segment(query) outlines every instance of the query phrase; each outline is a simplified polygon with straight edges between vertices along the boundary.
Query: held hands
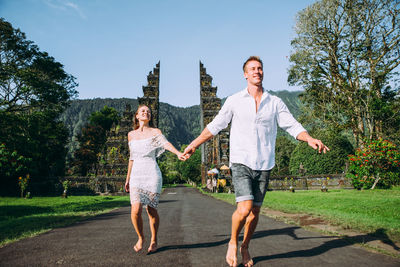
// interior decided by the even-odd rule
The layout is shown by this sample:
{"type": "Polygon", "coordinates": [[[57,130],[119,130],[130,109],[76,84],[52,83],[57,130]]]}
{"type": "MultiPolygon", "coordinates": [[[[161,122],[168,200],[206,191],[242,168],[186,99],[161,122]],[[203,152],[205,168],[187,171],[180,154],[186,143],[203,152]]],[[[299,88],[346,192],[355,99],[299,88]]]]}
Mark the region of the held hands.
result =
{"type": "Polygon", "coordinates": [[[186,161],[188,158],[183,154],[185,153],[179,152],[175,155],[177,155],[178,159],[182,161],[186,161]]]}
{"type": "Polygon", "coordinates": [[[186,159],[189,159],[194,152],[196,151],[196,147],[191,144],[187,146],[183,153],[183,155],[184,155],[186,159]]]}

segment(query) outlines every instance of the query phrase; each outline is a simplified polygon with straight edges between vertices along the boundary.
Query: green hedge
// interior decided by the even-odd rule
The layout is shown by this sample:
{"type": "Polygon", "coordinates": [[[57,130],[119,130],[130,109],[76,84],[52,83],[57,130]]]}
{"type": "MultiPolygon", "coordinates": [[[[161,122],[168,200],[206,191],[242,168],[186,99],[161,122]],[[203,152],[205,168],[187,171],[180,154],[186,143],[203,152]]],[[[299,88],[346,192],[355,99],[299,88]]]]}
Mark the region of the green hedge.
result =
{"type": "Polygon", "coordinates": [[[347,138],[337,133],[321,131],[312,135],[315,138],[322,140],[322,142],[330,148],[330,151],[325,154],[323,153],[319,153],[313,149],[305,142],[299,142],[292,154],[290,160],[289,168],[292,175],[300,175],[299,170],[300,163],[302,164],[305,170],[307,175],[316,174],[331,174],[342,173],[345,169],[346,162],[348,158],[348,155],[354,153],[354,148],[348,140],[347,138]]]}

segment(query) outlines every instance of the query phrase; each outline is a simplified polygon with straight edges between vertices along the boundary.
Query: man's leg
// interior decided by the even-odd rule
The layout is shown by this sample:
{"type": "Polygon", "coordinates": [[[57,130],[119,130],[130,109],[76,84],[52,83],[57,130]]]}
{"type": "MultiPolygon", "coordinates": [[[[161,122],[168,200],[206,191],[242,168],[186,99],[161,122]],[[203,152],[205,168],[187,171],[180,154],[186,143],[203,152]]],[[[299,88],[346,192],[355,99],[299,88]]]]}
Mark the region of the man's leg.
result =
{"type": "Polygon", "coordinates": [[[249,244],[258,223],[260,210],[262,204],[265,196],[266,191],[268,187],[270,171],[253,171],[253,186],[252,190],[254,198],[253,202],[253,206],[249,215],[247,216],[245,225],[243,242],[242,243],[240,250],[242,257],[242,262],[245,267],[250,267],[254,265],[254,264],[249,253],[249,244]]]}
{"type": "Polygon", "coordinates": [[[253,207],[250,213],[247,217],[246,219],[244,233],[244,237],[240,250],[242,257],[242,261],[244,266],[247,267],[253,266],[253,262],[250,255],[248,250],[250,241],[255,230],[258,222],[260,210],[260,206],[253,206],[253,207]]]}
{"type": "Polygon", "coordinates": [[[235,194],[237,205],[236,209],[232,216],[232,221],[231,238],[228,245],[228,250],[226,256],[226,260],[229,266],[237,266],[238,262],[237,257],[237,252],[238,238],[239,234],[246,222],[246,220],[250,213],[253,207],[253,201],[252,178],[253,174],[250,168],[242,164],[233,163],[231,167],[232,173],[232,179],[234,186],[235,190],[235,194]]]}
{"type": "Polygon", "coordinates": [[[229,242],[226,256],[226,260],[229,266],[237,266],[237,252],[238,236],[246,222],[247,217],[248,217],[252,210],[253,204],[253,200],[245,200],[237,203],[237,208],[232,216],[232,221],[231,238],[229,242]]]}

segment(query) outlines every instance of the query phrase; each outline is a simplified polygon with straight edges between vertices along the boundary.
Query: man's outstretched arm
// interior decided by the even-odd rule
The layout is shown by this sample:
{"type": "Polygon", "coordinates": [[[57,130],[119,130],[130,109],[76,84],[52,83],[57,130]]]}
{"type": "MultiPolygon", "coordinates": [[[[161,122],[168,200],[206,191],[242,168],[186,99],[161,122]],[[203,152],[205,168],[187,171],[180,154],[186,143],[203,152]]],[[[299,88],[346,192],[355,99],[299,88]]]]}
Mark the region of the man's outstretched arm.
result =
{"type": "Polygon", "coordinates": [[[205,127],[201,134],[187,146],[183,153],[186,158],[189,158],[196,150],[200,145],[209,140],[213,137],[213,134],[205,127]]]}
{"type": "Polygon", "coordinates": [[[317,149],[320,154],[322,152],[325,153],[330,150],[327,146],[323,144],[321,140],[316,139],[310,136],[307,131],[304,131],[298,134],[296,139],[302,141],[307,142],[309,146],[310,146],[314,149],[317,149]]]}

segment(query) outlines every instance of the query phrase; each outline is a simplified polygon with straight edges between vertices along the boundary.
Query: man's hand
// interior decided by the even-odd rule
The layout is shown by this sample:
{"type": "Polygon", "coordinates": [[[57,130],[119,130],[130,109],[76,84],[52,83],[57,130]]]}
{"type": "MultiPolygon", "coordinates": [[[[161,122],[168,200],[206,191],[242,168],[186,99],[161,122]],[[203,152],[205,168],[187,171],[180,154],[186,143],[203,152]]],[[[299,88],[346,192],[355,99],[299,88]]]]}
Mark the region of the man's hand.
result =
{"type": "Polygon", "coordinates": [[[309,146],[310,146],[314,149],[318,150],[319,153],[323,152],[325,153],[330,150],[328,147],[323,144],[321,140],[316,139],[310,136],[307,131],[302,131],[304,132],[299,133],[296,139],[302,141],[307,142],[309,146]]]}
{"type": "Polygon", "coordinates": [[[187,146],[183,153],[183,154],[187,159],[191,157],[192,153],[193,155],[197,148],[197,147],[211,139],[213,136],[210,131],[206,128],[204,128],[201,134],[187,146]]]}
{"type": "Polygon", "coordinates": [[[321,140],[315,139],[311,137],[307,140],[308,145],[312,147],[314,149],[318,150],[319,153],[323,152],[324,153],[331,150],[327,147],[327,146],[323,144],[321,140]]]}
{"type": "Polygon", "coordinates": [[[186,158],[186,159],[190,158],[192,154],[196,151],[196,147],[191,144],[187,146],[183,153],[183,154],[186,158]]]}

